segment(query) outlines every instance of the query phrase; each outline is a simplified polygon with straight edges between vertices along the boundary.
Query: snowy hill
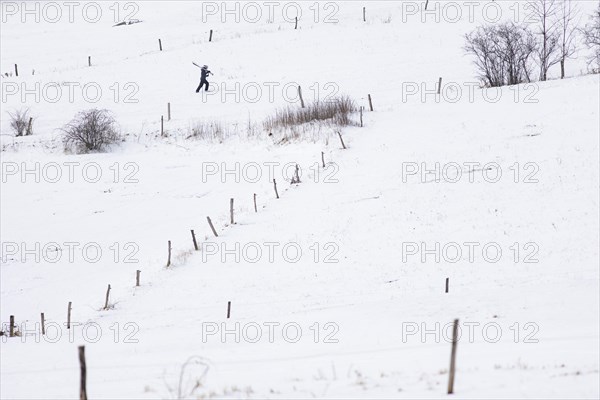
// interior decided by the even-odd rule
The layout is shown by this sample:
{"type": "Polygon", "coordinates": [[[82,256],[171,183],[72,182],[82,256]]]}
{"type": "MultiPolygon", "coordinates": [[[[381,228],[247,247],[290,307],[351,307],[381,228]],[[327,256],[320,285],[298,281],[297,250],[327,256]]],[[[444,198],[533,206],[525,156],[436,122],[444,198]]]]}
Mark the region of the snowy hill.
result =
{"type": "MultiPolygon", "coordinates": [[[[293,3],[279,3],[271,18],[262,2],[259,22],[252,22],[248,3],[238,3],[241,19],[223,13],[220,3],[180,2],[123,3],[103,4],[98,22],[76,8],[72,24],[64,7],[61,21],[53,24],[40,2],[40,23],[3,5],[0,73],[21,69],[19,76],[2,76],[1,319],[5,332],[13,315],[21,337],[1,337],[1,398],[77,398],[80,375],[77,347],[85,344],[88,398],[446,398],[453,320],[459,320],[454,393],[458,398],[595,398],[599,396],[599,85],[599,75],[582,75],[586,64],[582,57],[567,63],[568,79],[490,89],[479,89],[471,59],[462,51],[463,35],[483,21],[485,4],[453,24],[446,3],[435,3],[440,15],[413,13],[412,3],[301,3],[302,15],[295,30],[293,3]],[[285,144],[262,129],[262,121],[284,105],[300,107],[295,92],[300,84],[306,103],[346,93],[364,108],[363,124],[341,129],[345,150],[335,129],[325,126],[285,144]],[[59,129],[83,108],[111,109],[128,138],[107,153],[64,154],[59,129]],[[35,119],[34,136],[12,137],[6,112],[27,105],[35,119]],[[222,140],[185,139],[198,121],[217,121],[230,133],[222,140]],[[200,72],[191,62],[209,64],[218,93],[195,94],[200,72]],[[141,23],[112,27],[128,15],[141,23]],[[289,183],[298,164],[302,183],[289,183]],[[40,335],[40,312],[45,314],[46,335],[40,335]],[[234,224],[230,219],[230,199],[234,199],[234,224]],[[194,231],[200,251],[195,251],[190,229],[194,231]],[[71,327],[65,326],[71,301],[71,327]],[[444,90],[435,95],[440,76],[444,90]],[[161,115],[166,133],[160,138],[161,115]],[[109,283],[108,309],[103,309],[109,283]],[[219,237],[211,232],[209,216],[219,237]]],[[[508,3],[499,6],[507,19],[515,11],[508,3]]],[[[581,3],[586,13],[596,5],[581,3]]]]}

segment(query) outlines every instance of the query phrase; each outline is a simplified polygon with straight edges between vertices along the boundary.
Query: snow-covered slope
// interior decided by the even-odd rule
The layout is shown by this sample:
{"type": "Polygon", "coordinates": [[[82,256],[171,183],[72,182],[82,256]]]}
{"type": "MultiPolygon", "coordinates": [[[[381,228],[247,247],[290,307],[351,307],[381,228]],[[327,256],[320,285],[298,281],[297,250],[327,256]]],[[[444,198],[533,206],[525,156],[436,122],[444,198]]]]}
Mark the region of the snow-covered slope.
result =
{"type": "Polygon", "coordinates": [[[108,2],[99,23],[22,23],[12,18],[2,23],[2,73],[19,63],[21,77],[3,77],[1,227],[2,249],[0,314],[5,328],[11,314],[24,336],[1,339],[1,398],[75,398],[79,389],[78,345],[85,345],[89,398],[306,397],[445,398],[454,318],[459,320],[462,335],[458,343],[455,394],[461,398],[556,397],[598,398],[599,393],[598,76],[579,76],[582,60],[567,65],[571,78],[485,91],[475,88],[471,60],[462,54],[462,35],[483,20],[480,15],[457,23],[425,21],[400,3],[319,3],[319,18],[305,2],[297,31],[276,12],[275,22],[241,23],[206,14],[198,2],[137,3],[139,24],[114,28],[108,2]],[[264,133],[246,138],[247,122],[257,124],[292,97],[297,83],[303,86],[306,102],[336,92],[348,94],[368,109],[367,95],[371,93],[375,111],[364,113],[364,125],[342,130],[344,150],[336,133],[327,127],[312,139],[281,145],[264,133]],[[63,155],[57,130],[79,110],[94,107],[111,109],[130,139],[108,154],[63,155]],[[37,83],[95,83],[104,93],[95,104],[75,92],[53,103],[46,96],[25,102],[36,118],[36,135],[20,140],[9,137],[5,113],[21,106],[20,94],[8,95],[7,90],[37,83]],[[219,120],[235,134],[222,143],[185,140],[187,128],[198,120],[219,120]],[[216,85],[241,94],[199,96],[194,92],[199,76],[191,61],[210,64],[216,85]],[[165,122],[168,138],[155,138],[169,102],[174,118],[165,122]],[[301,169],[301,184],[289,184],[296,163],[301,169]],[[46,313],[47,336],[39,335],[40,312],[46,313]],[[443,97],[432,95],[440,75],[444,84],[443,97]],[[68,302],[72,302],[72,329],[65,328],[68,302]],[[243,86],[263,89],[258,102],[243,86]],[[229,223],[230,198],[234,198],[235,224],[229,223]],[[109,283],[111,310],[102,310],[109,283]],[[194,230],[201,250],[195,253],[190,230],[194,230]],[[166,269],[168,240],[172,245],[171,265],[166,269]],[[212,235],[206,216],[211,217],[219,236],[212,235]],[[141,270],[141,287],[134,287],[136,271],[141,270]],[[323,22],[333,10],[338,23],[323,22]],[[362,21],[362,6],[367,5],[367,23],[362,21]],[[273,177],[281,198],[275,199],[273,177]]]}

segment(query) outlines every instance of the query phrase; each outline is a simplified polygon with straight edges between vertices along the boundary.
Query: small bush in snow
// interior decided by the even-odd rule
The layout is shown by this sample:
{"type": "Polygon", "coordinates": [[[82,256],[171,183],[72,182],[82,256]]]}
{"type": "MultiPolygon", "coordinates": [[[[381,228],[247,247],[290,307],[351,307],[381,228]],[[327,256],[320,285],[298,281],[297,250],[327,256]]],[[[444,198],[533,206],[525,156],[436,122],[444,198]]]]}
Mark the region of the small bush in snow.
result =
{"type": "Polygon", "coordinates": [[[62,128],[64,135],[63,140],[66,148],[70,148],[78,152],[101,151],[110,145],[119,142],[122,138],[115,121],[109,111],[97,109],[90,109],[78,113],[71,122],[62,128]]]}
{"type": "Polygon", "coordinates": [[[222,141],[229,136],[229,131],[222,126],[221,122],[215,121],[195,121],[189,129],[189,135],[187,138],[192,138],[204,140],[217,141],[222,141]]]}
{"type": "MultiPolygon", "coordinates": [[[[16,137],[20,136],[31,135],[33,130],[32,126],[29,125],[30,123],[29,109],[22,110],[17,110],[13,113],[7,112],[9,116],[10,120],[10,126],[16,137]]],[[[30,120],[33,121],[33,119],[30,120]]]]}

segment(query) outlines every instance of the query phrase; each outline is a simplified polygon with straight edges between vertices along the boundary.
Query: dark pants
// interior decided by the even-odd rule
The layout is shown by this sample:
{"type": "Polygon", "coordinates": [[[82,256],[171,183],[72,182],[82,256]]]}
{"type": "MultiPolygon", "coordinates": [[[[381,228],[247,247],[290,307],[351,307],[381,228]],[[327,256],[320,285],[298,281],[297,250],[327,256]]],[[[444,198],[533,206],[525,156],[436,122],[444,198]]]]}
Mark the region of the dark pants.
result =
{"type": "Polygon", "coordinates": [[[197,89],[196,88],[196,93],[197,93],[201,90],[204,85],[206,85],[205,91],[208,91],[209,87],[209,82],[207,80],[203,79],[202,79],[197,89]]]}

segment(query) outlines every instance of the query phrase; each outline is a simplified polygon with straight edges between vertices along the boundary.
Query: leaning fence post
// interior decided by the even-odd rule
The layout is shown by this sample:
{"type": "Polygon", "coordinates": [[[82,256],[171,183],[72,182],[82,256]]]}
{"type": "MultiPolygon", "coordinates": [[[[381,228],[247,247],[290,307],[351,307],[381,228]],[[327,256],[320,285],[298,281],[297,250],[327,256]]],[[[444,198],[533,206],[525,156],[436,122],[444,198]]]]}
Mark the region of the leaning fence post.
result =
{"type": "Polygon", "coordinates": [[[193,241],[194,248],[197,252],[198,250],[198,246],[195,235],[194,231],[192,228],[191,233],[193,241]]]}
{"type": "Polygon", "coordinates": [[[305,108],[305,104],[303,98],[301,90],[301,88],[302,87],[298,86],[298,93],[301,103],[301,107],[304,108],[305,108]]]}
{"type": "Polygon", "coordinates": [[[451,359],[449,375],[448,388],[448,394],[453,394],[453,390],[455,373],[455,367],[456,349],[457,345],[458,325],[459,319],[454,319],[453,333],[451,359]]]}
{"type": "Polygon", "coordinates": [[[346,147],[344,142],[340,131],[338,130],[337,132],[341,142],[343,149],[346,149],[346,147]]]}
{"type": "Polygon", "coordinates": [[[439,95],[441,92],[442,81],[442,77],[439,77],[438,83],[437,94],[439,95]]]}
{"type": "Polygon", "coordinates": [[[210,31],[209,38],[209,42],[213,41],[212,40],[213,32],[212,28],[210,31]]]}
{"type": "Polygon", "coordinates": [[[279,194],[278,194],[276,181],[277,180],[273,179],[274,188],[277,200],[278,198],[279,200],[279,194]]]}
{"type": "Polygon", "coordinates": [[[216,238],[217,236],[218,238],[218,235],[209,216],[207,216],[207,220],[210,227],[212,231],[216,238]]]}
{"type": "Polygon", "coordinates": [[[111,286],[112,285],[108,284],[108,288],[107,289],[105,301],[104,310],[108,310],[109,308],[109,298],[110,294],[111,286]]]}
{"type": "Polygon", "coordinates": [[[162,48],[162,44],[161,39],[158,39],[159,45],[159,49],[160,51],[164,50],[162,48]]]}
{"type": "Polygon", "coordinates": [[[15,76],[18,77],[18,68],[17,64],[14,64],[15,72],[15,76]]]}
{"type": "Polygon", "coordinates": [[[373,107],[371,95],[369,93],[368,95],[368,99],[371,113],[373,111],[373,107]]]}

